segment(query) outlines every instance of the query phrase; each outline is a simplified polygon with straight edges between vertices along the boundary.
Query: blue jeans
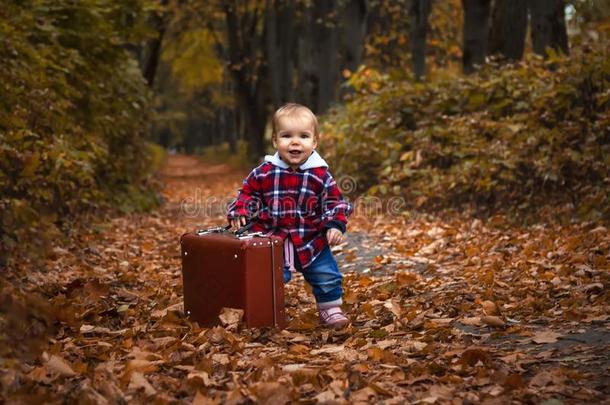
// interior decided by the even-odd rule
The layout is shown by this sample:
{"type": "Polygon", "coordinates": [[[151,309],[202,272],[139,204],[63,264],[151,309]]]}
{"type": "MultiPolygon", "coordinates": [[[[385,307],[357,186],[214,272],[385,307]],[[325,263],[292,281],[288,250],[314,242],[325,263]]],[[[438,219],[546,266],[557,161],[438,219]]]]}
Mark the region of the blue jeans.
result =
{"type": "MultiPolygon", "coordinates": [[[[342,275],[328,245],[313,262],[310,266],[303,270],[302,273],[305,279],[312,287],[314,295],[318,304],[337,300],[341,298],[343,293],[342,284],[342,275]]],[[[284,282],[286,283],[291,280],[292,275],[287,266],[284,266],[284,282]]]]}

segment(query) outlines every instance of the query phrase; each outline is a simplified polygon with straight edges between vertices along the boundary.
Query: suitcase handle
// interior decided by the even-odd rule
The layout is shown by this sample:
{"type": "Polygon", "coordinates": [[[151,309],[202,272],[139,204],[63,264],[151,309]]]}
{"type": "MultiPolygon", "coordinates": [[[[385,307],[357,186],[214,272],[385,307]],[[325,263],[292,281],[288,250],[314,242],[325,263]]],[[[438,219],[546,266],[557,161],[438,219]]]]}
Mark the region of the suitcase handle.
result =
{"type": "MultiPolygon", "coordinates": [[[[204,235],[210,233],[223,233],[229,230],[233,226],[229,225],[198,230],[196,232],[197,235],[204,235]]],[[[253,217],[252,219],[243,226],[234,231],[234,235],[238,237],[241,236],[249,230],[254,224],[257,217],[253,217]]]]}
{"type": "MultiPolygon", "coordinates": [[[[254,216],[250,218],[246,224],[235,231],[234,233],[237,237],[241,236],[250,229],[258,218],[258,214],[255,214],[254,216]]],[[[229,227],[230,229],[230,224],[229,227]]]]}
{"type": "Polygon", "coordinates": [[[235,231],[234,232],[235,236],[241,236],[246,232],[254,225],[254,221],[250,221],[245,225],[242,227],[241,227],[235,231]]]}
{"type": "Polygon", "coordinates": [[[227,231],[227,230],[232,226],[228,225],[226,226],[216,227],[205,229],[201,229],[196,231],[195,233],[200,236],[203,235],[210,233],[222,233],[227,231]]]}

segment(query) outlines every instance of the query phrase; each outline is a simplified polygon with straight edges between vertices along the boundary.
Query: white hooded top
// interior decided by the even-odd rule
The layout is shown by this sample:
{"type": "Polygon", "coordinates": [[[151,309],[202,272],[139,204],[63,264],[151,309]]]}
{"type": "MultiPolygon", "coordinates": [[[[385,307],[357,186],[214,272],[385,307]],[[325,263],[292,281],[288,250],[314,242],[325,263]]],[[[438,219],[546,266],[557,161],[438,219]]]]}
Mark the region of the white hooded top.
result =
{"type": "MultiPolygon", "coordinates": [[[[314,150],[307,160],[301,165],[298,167],[302,170],[305,170],[320,167],[328,167],[327,162],[314,150]]],[[[264,159],[265,162],[269,162],[276,166],[286,169],[290,167],[288,164],[281,159],[278,152],[273,155],[266,155],[264,159]]]]}

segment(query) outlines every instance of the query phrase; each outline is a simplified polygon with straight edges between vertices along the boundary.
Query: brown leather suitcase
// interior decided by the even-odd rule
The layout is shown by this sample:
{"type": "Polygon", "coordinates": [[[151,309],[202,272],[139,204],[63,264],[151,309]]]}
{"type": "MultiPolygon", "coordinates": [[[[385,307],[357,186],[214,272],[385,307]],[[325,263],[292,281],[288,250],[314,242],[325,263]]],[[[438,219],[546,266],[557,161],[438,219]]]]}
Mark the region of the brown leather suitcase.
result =
{"type": "Polygon", "coordinates": [[[223,307],[244,309],[243,321],[247,327],[262,327],[267,326],[284,328],[286,323],[284,300],[283,265],[283,253],[281,237],[263,237],[259,234],[238,236],[234,233],[227,232],[225,228],[214,228],[182,235],[181,242],[184,307],[186,315],[203,327],[218,325],[220,312],[223,307]]]}

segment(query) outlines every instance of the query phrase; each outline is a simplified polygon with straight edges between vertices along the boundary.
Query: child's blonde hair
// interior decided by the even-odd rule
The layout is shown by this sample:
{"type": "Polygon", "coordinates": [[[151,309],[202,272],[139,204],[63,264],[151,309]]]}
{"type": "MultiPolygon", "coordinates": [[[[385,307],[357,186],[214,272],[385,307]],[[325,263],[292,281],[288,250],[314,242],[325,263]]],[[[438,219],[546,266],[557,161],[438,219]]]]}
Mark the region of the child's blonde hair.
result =
{"type": "Polygon", "coordinates": [[[317,142],[319,139],[319,124],[316,116],[310,109],[303,105],[295,103],[287,103],[278,109],[273,116],[272,121],[272,137],[276,137],[278,133],[279,121],[281,117],[293,117],[310,120],[314,133],[314,138],[317,142]]]}

